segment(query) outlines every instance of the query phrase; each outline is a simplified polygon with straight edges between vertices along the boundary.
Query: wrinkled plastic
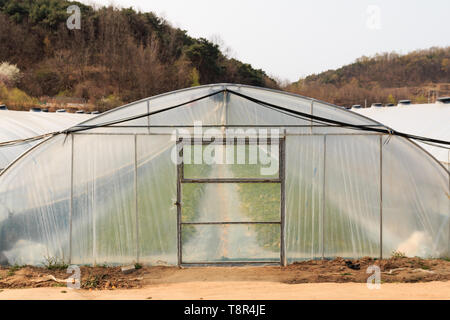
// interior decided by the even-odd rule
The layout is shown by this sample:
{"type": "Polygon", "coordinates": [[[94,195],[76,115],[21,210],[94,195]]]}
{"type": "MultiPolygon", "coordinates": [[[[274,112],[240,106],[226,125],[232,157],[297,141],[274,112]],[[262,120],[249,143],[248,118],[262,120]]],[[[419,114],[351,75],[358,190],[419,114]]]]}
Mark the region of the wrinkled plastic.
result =
{"type": "MultiPolygon", "coordinates": [[[[19,111],[1,110],[0,115],[0,142],[7,142],[25,139],[34,137],[49,133],[56,132],[66,129],[75,125],[92,117],[92,115],[82,114],[56,113],[30,112],[19,111]]],[[[10,163],[21,154],[39,142],[40,141],[30,141],[28,142],[6,146],[0,146],[0,171],[5,168],[10,163]]]]}
{"type": "MultiPolygon", "coordinates": [[[[154,265],[176,265],[179,261],[179,236],[181,241],[181,263],[280,262],[283,242],[287,262],[340,256],[348,258],[390,256],[393,251],[400,251],[409,256],[434,257],[449,255],[449,175],[445,168],[416,144],[406,139],[346,128],[329,127],[273,110],[226,92],[167,111],[148,116],[149,110],[156,111],[228,88],[258,99],[306,113],[313,113],[357,124],[379,125],[369,119],[343,109],[314,101],[312,107],[309,99],[271,90],[235,85],[211,85],[166,94],[116,109],[87,121],[83,125],[95,125],[141,115],[145,117],[106,127],[92,128],[67,135],[56,135],[27,153],[0,175],[0,257],[3,263],[40,264],[48,255],[78,264],[123,264],[137,262],[154,265]],[[285,188],[284,239],[282,229],[282,181],[275,180],[282,175],[271,175],[271,183],[181,183],[181,203],[177,203],[177,164],[172,160],[178,139],[194,133],[193,124],[199,121],[206,125],[236,125],[244,136],[247,129],[279,129],[277,136],[285,139],[285,188]],[[178,216],[177,205],[181,205],[181,217],[178,216]],[[182,224],[178,230],[179,218],[182,224]]],[[[186,178],[261,178],[254,174],[255,168],[205,164],[201,169],[186,165],[186,178]]],[[[258,149],[268,148],[264,143],[258,149]]]]}

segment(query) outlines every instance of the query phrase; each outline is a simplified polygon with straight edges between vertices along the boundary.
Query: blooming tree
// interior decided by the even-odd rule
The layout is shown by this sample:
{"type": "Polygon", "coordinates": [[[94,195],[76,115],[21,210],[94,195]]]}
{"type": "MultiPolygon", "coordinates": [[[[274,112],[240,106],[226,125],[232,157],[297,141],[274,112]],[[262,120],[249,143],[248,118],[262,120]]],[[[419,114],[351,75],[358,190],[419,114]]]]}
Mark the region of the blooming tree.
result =
{"type": "Polygon", "coordinates": [[[16,65],[8,63],[9,62],[2,62],[0,65],[0,83],[3,83],[8,86],[13,86],[19,81],[21,77],[21,73],[19,69],[16,65]]]}

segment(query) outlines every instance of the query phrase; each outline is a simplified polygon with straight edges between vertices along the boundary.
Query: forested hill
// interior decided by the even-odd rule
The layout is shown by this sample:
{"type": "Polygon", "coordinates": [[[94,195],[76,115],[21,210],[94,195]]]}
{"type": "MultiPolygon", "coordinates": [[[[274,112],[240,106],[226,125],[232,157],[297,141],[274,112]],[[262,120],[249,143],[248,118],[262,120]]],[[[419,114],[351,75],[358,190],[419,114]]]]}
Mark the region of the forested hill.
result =
{"type": "MultiPolygon", "coordinates": [[[[10,108],[27,109],[32,106],[56,101],[53,108],[57,108],[59,101],[72,101],[76,98],[93,108],[103,111],[131,101],[165,92],[196,85],[223,82],[240,83],[266,87],[279,88],[278,84],[263,71],[227,56],[217,44],[203,38],[197,39],[189,36],[185,30],[172,27],[170,23],[150,12],[144,13],[109,6],[96,8],[76,2],[61,0],[0,0],[0,103],[6,103],[10,108]],[[81,30],[69,30],[66,25],[69,14],[66,9],[75,3],[81,10],[81,30]]],[[[417,103],[427,102],[439,95],[450,95],[450,47],[421,50],[404,55],[393,53],[380,54],[373,57],[363,57],[348,65],[307,77],[284,87],[282,89],[340,105],[360,104],[377,102],[394,103],[401,99],[410,99],[417,103]]]]}
{"type": "MultiPolygon", "coordinates": [[[[104,110],[122,103],[181,88],[203,84],[223,82],[230,82],[277,88],[277,84],[266,75],[264,71],[255,69],[250,65],[228,57],[220,50],[219,46],[203,38],[197,39],[189,36],[186,31],[171,26],[168,22],[151,12],[145,13],[136,12],[132,9],[120,9],[112,7],[95,8],[77,2],[58,0],[0,0],[0,61],[18,65],[21,76],[16,85],[24,102],[20,105],[32,104],[38,100],[32,97],[53,96],[82,98],[104,110]],[[66,25],[66,21],[70,14],[66,12],[68,5],[77,4],[81,10],[81,30],[69,30],[66,25]]],[[[0,92],[0,99],[14,104],[15,98],[3,88],[0,92]]]]}
{"type": "Polygon", "coordinates": [[[285,89],[341,105],[361,103],[366,99],[370,102],[394,102],[399,99],[410,99],[419,102],[427,102],[429,94],[448,94],[450,89],[450,47],[444,48],[432,48],[425,50],[419,50],[403,55],[392,53],[379,54],[372,57],[361,57],[353,63],[334,70],[329,70],[319,74],[311,75],[292,84],[285,89]]]}

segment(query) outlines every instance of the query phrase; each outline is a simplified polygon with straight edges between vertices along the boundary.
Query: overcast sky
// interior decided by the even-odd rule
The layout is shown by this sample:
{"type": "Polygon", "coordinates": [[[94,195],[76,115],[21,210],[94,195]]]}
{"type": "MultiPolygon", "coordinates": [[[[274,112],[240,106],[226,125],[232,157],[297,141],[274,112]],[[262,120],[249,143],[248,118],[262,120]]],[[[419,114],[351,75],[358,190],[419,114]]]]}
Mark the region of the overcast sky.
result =
{"type": "Polygon", "coordinates": [[[263,70],[270,75],[293,82],[306,75],[340,67],[353,61],[360,56],[393,51],[400,53],[406,53],[416,49],[450,45],[450,0],[318,0],[228,0],[224,1],[210,0],[81,0],[88,4],[96,3],[103,5],[113,4],[122,7],[131,7],[141,11],[152,11],[164,17],[174,26],[188,31],[188,35],[210,39],[219,36],[227,46],[232,49],[232,56],[263,70]]]}

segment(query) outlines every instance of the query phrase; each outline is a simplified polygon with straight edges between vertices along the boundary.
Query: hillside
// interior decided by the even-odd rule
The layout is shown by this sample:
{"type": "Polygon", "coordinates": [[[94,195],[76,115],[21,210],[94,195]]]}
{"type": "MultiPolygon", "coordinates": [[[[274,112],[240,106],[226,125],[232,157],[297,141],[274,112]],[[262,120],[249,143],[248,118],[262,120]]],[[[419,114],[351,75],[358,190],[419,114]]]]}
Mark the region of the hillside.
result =
{"type": "MultiPolygon", "coordinates": [[[[219,45],[202,38],[198,39],[188,36],[187,31],[172,27],[170,23],[151,12],[143,13],[128,9],[120,9],[111,6],[96,8],[76,2],[61,0],[0,0],[0,103],[6,103],[10,108],[23,109],[43,104],[52,109],[70,106],[103,111],[131,101],[169,91],[202,84],[228,82],[275,88],[281,87],[263,71],[245,63],[229,57],[221,51],[219,45]],[[81,30],[69,30],[65,24],[69,15],[66,10],[70,4],[77,4],[81,10],[81,30]]],[[[433,101],[437,95],[450,95],[450,47],[414,51],[405,55],[390,53],[379,54],[373,57],[361,57],[353,63],[340,68],[308,76],[281,88],[288,91],[323,100],[340,105],[369,104],[374,102],[395,103],[401,99],[410,99],[418,103],[433,101]]]]}
{"type": "Polygon", "coordinates": [[[5,61],[12,65],[16,65],[20,72],[14,81],[0,81],[0,101],[19,109],[26,108],[44,102],[76,97],[80,101],[94,105],[96,109],[106,110],[126,102],[181,88],[203,84],[222,82],[233,82],[277,88],[277,84],[261,70],[254,69],[251,65],[226,57],[217,45],[203,38],[197,39],[190,37],[185,30],[172,27],[168,22],[153,13],[139,13],[131,9],[120,9],[112,7],[95,8],[80,3],[61,0],[0,0],[0,63],[5,61]],[[65,26],[69,14],[65,11],[70,4],[77,4],[81,10],[81,30],[70,30],[65,26]]]}
{"type": "Polygon", "coordinates": [[[379,54],[372,57],[361,57],[353,63],[334,70],[330,70],[317,74],[311,75],[287,86],[285,90],[316,98],[340,105],[363,104],[367,98],[368,105],[374,102],[394,103],[401,99],[410,99],[416,102],[423,102],[432,101],[436,95],[450,95],[450,47],[445,48],[433,48],[415,51],[405,55],[390,53],[379,54]]]}

